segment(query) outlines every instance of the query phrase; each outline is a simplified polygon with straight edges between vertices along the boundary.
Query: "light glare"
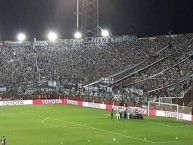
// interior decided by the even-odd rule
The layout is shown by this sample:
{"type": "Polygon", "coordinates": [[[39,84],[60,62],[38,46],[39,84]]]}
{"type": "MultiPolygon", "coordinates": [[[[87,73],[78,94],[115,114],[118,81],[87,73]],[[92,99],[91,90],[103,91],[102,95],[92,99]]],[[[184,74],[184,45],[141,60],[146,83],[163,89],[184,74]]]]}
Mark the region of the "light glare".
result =
{"type": "Polygon", "coordinates": [[[109,34],[108,30],[102,30],[101,35],[104,37],[108,37],[109,35],[109,34]]]}
{"type": "Polygon", "coordinates": [[[17,39],[20,41],[24,41],[26,37],[25,34],[21,33],[17,35],[17,39]]]}
{"type": "Polygon", "coordinates": [[[76,39],[80,39],[82,36],[83,35],[79,32],[76,32],[74,35],[74,36],[76,39]]]}
{"type": "Polygon", "coordinates": [[[55,41],[57,38],[57,34],[54,32],[50,32],[48,35],[48,39],[51,41],[55,41]]]}

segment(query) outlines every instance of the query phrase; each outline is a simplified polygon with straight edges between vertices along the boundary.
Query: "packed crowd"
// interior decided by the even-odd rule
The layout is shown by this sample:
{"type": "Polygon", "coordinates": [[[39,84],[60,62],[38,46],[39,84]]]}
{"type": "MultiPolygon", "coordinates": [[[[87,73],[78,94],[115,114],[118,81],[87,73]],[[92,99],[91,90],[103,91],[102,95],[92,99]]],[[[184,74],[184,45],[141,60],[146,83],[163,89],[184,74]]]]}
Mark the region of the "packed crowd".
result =
{"type": "MultiPolygon", "coordinates": [[[[185,35],[177,35],[172,37],[166,36],[160,36],[152,38],[139,38],[135,41],[118,43],[91,43],[83,44],[85,43],[75,44],[52,44],[45,46],[34,46],[32,45],[13,48],[6,46],[0,46],[0,86],[4,86],[8,89],[6,93],[18,94],[16,93],[25,93],[26,89],[22,86],[25,83],[33,81],[54,81],[61,89],[66,83],[86,85],[98,80],[103,77],[113,77],[114,81],[118,80],[129,74],[135,73],[135,75],[127,79],[123,82],[123,86],[130,88],[143,89],[144,91],[148,91],[181,81],[192,75],[193,67],[193,60],[189,59],[193,52],[193,34],[187,34],[185,35]],[[159,63],[152,64],[157,61],[159,63]],[[144,70],[140,71],[139,70],[144,68],[144,70]],[[144,67],[151,66],[148,68],[144,67]]],[[[172,92],[174,97],[189,87],[191,83],[191,77],[181,84],[176,86],[168,87],[168,92],[172,92]]]]}
{"type": "MultiPolygon", "coordinates": [[[[155,101],[156,99],[158,102],[158,97],[182,97],[190,90],[192,82],[192,76],[193,72],[192,67],[193,63],[192,58],[192,49],[193,51],[192,42],[192,38],[188,37],[186,43],[182,45],[173,42],[173,45],[174,46],[167,48],[171,50],[165,50],[166,52],[165,56],[169,57],[168,58],[155,65],[153,65],[149,69],[145,69],[139,73],[136,73],[135,76],[131,77],[125,81],[125,86],[134,88],[137,90],[142,89],[145,93],[139,95],[139,93],[127,92],[123,92],[124,98],[128,96],[130,96],[129,100],[135,101],[139,101],[140,95],[142,100],[147,103],[147,98],[155,101]],[[135,97],[138,96],[137,98],[135,97]]],[[[167,98],[165,98],[163,102],[167,102],[167,98]]],[[[177,41],[177,38],[175,38],[175,39],[171,41],[177,41]]]]}
{"type": "Polygon", "coordinates": [[[166,56],[167,58],[157,64],[153,65],[149,69],[145,69],[145,70],[138,74],[136,74],[136,78],[133,78],[129,80],[128,81],[132,84],[131,82],[137,82],[139,83],[135,83],[135,87],[138,87],[150,92],[155,92],[152,90],[158,89],[157,92],[159,92],[163,93],[163,88],[166,93],[163,95],[170,97],[182,97],[182,93],[183,93],[188,90],[191,84],[192,77],[191,76],[193,73],[193,68],[192,70],[193,63],[192,59],[193,51],[193,39],[191,35],[180,35],[172,39],[170,39],[169,46],[168,48],[158,53],[159,57],[161,53],[163,53],[165,58],[166,56]],[[168,86],[167,89],[163,87],[168,86]],[[177,84],[178,83],[178,85],[174,85],[172,84],[177,84]],[[141,76],[145,76],[145,78],[143,77],[141,76]]]}

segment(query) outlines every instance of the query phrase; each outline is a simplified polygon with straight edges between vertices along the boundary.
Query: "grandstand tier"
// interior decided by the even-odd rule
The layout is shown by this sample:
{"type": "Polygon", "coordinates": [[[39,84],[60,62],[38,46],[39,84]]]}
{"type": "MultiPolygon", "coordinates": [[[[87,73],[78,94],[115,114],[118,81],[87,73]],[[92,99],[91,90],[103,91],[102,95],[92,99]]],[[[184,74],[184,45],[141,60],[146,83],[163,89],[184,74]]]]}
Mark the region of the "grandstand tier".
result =
{"type": "MultiPolygon", "coordinates": [[[[79,96],[105,98],[112,100],[122,100],[123,103],[128,102],[140,103],[147,104],[147,100],[155,100],[163,97],[182,98],[192,89],[193,63],[192,59],[193,49],[193,34],[179,34],[181,35],[161,36],[146,38],[138,38],[135,36],[128,36],[128,35],[104,38],[102,37],[96,37],[81,39],[70,39],[58,40],[54,42],[46,41],[38,41],[34,40],[33,42],[28,41],[18,42],[6,41],[0,43],[0,91],[0,95],[24,95],[28,94],[32,95],[51,94],[73,96],[79,96]]],[[[185,101],[176,101],[180,103],[185,101]]],[[[189,96],[193,96],[191,92],[189,96]]],[[[190,98],[189,104],[192,100],[190,98]]]]}

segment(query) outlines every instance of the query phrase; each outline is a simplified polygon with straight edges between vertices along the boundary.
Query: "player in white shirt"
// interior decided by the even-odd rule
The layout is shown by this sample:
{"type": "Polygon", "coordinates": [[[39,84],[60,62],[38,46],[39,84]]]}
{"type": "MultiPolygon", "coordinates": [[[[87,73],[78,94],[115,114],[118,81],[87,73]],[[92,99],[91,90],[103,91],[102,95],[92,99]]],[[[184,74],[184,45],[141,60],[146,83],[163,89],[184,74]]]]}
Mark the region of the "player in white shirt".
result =
{"type": "Polygon", "coordinates": [[[1,144],[4,145],[6,145],[6,140],[4,135],[1,140],[1,144]]]}
{"type": "Polygon", "coordinates": [[[121,119],[120,118],[120,112],[119,108],[117,108],[116,113],[117,120],[121,119]]]}

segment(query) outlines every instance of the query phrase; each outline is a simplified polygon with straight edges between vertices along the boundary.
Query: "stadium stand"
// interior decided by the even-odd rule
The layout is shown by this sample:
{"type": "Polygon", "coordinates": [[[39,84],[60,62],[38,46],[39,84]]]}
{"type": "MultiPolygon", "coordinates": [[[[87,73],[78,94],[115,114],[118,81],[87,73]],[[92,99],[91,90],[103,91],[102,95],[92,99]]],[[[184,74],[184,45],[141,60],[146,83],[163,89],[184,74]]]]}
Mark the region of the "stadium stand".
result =
{"type": "MultiPolygon", "coordinates": [[[[181,98],[191,89],[193,69],[193,62],[192,58],[193,54],[193,34],[179,34],[181,35],[162,36],[143,38],[138,38],[134,36],[123,36],[108,38],[87,38],[83,40],[72,39],[68,40],[57,40],[56,42],[42,41],[35,41],[15,42],[9,41],[1,42],[0,49],[0,91],[1,95],[22,95],[31,94],[35,95],[44,94],[53,94],[73,96],[87,96],[94,98],[105,98],[119,100],[126,102],[144,103],[148,100],[155,100],[160,97],[181,98]]],[[[163,99],[163,101],[168,102],[168,99],[163,99]]]]}

